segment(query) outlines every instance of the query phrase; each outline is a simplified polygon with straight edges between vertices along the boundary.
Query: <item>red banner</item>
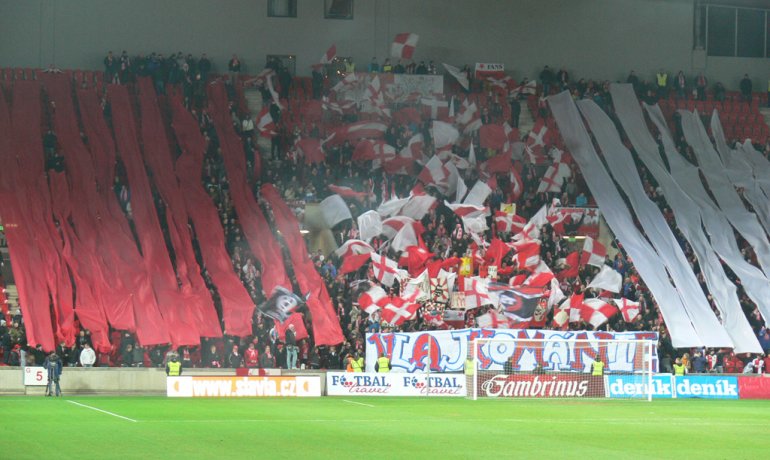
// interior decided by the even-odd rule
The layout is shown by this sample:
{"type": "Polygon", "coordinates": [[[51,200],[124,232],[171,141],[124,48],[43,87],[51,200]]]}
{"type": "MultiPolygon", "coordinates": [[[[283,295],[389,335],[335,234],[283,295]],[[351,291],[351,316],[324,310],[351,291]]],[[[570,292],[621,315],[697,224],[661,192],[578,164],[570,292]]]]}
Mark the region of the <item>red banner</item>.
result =
{"type": "Polygon", "coordinates": [[[493,375],[479,375],[478,392],[479,397],[528,398],[558,398],[573,397],[577,398],[588,397],[605,397],[604,380],[603,376],[591,376],[582,374],[536,375],[529,374],[517,375],[497,374],[493,375]]]}
{"type": "Polygon", "coordinates": [[[738,383],[739,399],[770,399],[770,378],[762,376],[738,376],[738,383]]]}

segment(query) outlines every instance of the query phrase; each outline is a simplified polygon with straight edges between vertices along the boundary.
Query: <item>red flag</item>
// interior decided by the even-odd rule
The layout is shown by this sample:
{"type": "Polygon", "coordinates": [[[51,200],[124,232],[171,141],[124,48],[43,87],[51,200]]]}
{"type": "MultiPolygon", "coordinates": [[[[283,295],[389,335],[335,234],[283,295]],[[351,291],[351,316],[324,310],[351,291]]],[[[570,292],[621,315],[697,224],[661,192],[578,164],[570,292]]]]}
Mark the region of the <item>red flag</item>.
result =
{"type": "Polygon", "coordinates": [[[586,264],[598,267],[602,267],[604,266],[607,253],[606,247],[591,237],[587,236],[585,240],[581,257],[581,265],[586,265],[586,264]]]}
{"type": "Polygon", "coordinates": [[[286,321],[282,323],[278,321],[275,322],[275,329],[278,335],[278,337],[281,341],[285,341],[285,332],[291,324],[294,326],[295,338],[296,340],[300,340],[310,337],[304,323],[302,313],[292,313],[286,321]]]}
{"type": "Polygon", "coordinates": [[[479,130],[479,139],[481,147],[496,150],[501,150],[508,139],[504,128],[502,125],[488,124],[482,126],[479,130]]]}
{"type": "Polygon", "coordinates": [[[298,150],[304,155],[306,164],[322,163],[325,159],[325,154],[321,146],[320,140],[312,138],[304,138],[297,141],[296,145],[298,150]]]}
{"type": "Polygon", "coordinates": [[[576,251],[571,253],[566,257],[565,262],[567,267],[558,273],[557,277],[561,280],[568,278],[573,278],[579,276],[579,263],[578,252],[576,251]]]}
{"type": "Polygon", "coordinates": [[[348,273],[354,272],[364,265],[368,261],[370,260],[370,256],[369,252],[364,254],[353,254],[345,257],[341,266],[338,273],[340,275],[344,275],[348,273]]]}
{"type": "Polygon", "coordinates": [[[580,318],[587,322],[596,328],[603,324],[619,310],[614,306],[599,298],[593,298],[584,300],[580,310],[580,318]]]}

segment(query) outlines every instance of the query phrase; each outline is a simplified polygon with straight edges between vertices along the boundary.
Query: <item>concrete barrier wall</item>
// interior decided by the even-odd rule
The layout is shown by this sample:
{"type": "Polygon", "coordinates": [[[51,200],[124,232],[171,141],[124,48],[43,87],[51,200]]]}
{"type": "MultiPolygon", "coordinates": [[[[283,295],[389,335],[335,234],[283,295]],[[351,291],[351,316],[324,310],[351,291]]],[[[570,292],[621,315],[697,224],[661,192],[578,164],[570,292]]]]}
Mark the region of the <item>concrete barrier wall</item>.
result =
{"type": "MultiPolygon", "coordinates": [[[[63,393],[70,395],[80,394],[155,395],[166,395],[166,377],[164,369],[154,368],[75,368],[65,367],[60,383],[63,393]]],[[[23,367],[0,367],[0,395],[43,395],[45,391],[45,386],[23,386],[23,367]]],[[[186,369],[182,374],[196,376],[235,376],[235,369],[186,369]]],[[[313,371],[288,371],[272,370],[268,373],[275,375],[319,375],[322,387],[322,394],[325,394],[325,372],[313,371]]]]}

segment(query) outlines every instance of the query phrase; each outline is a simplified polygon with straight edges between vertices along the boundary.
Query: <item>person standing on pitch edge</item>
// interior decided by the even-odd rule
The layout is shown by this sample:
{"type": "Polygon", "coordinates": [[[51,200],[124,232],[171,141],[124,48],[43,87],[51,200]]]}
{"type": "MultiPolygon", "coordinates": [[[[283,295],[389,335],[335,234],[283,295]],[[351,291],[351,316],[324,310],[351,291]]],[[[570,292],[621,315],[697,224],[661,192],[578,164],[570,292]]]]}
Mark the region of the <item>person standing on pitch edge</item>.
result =
{"type": "Polygon", "coordinates": [[[182,372],[182,364],[178,360],[178,355],[174,354],[170,357],[170,361],[166,365],[166,372],[167,376],[180,376],[182,372]]]}
{"type": "Polygon", "coordinates": [[[46,397],[54,396],[54,391],[56,397],[61,397],[60,381],[60,377],[62,373],[62,362],[58,355],[54,351],[44,360],[44,366],[48,374],[48,381],[46,391],[46,397]]]}

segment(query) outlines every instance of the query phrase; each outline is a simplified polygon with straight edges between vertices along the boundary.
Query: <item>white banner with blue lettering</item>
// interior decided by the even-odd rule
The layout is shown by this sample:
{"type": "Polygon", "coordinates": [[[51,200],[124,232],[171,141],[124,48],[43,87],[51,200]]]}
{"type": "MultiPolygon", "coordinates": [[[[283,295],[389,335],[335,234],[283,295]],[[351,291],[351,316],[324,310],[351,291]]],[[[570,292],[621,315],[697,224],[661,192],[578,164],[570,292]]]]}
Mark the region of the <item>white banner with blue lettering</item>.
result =
{"type": "MultiPolygon", "coordinates": [[[[588,372],[598,352],[605,364],[605,373],[643,371],[646,361],[642,358],[646,350],[638,343],[618,342],[599,347],[597,340],[652,340],[657,344],[658,334],[654,332],[555,331],[551,330],[525,330],[468,328],[459,330],[448,330],[402,333],[385,333],[367,334],[366,353],[366,372],[373,372],[375,362],[383,351],[390,359],[392,372],[423,372],[429,370],[433,372],[462,372],[471,341],[478,338],[497,338],[504,341],[483,344],[479,352],[479,368],[486,370],[502,370],[506,362],[511,361],[511,371],[529,371],[539,364],[545,370],[588,372]],[[527,339],[543,339],[547,342],[521,342],[527,339]],[[549,339],[559,339],[559,341],[546,341],[549,339]]],[[[656,344],[653,348],[653,370],[657,370],[657,349],[656,344]]]]}
{"type": "Polygon", "coordinates": [[[327,382],[326,388],[328,396],[433,396],[466,397],[466,380],[464,374],[436,374],[420,373],[414,374],[392,373],[354,372],[327,372],[327,382]]]}

